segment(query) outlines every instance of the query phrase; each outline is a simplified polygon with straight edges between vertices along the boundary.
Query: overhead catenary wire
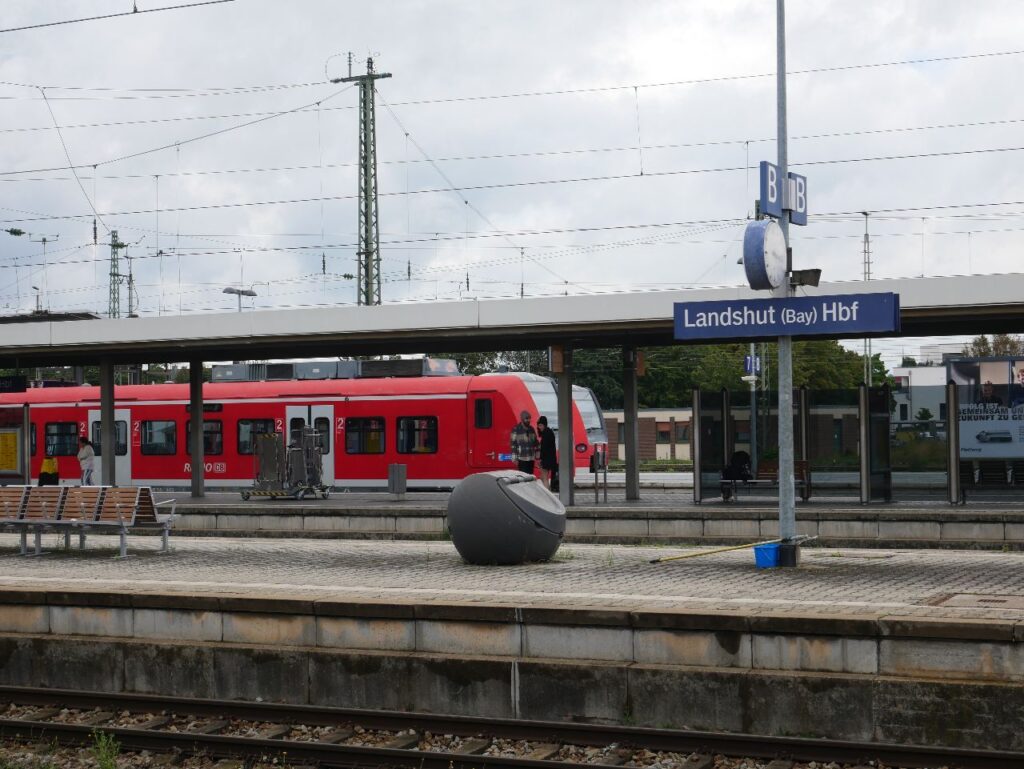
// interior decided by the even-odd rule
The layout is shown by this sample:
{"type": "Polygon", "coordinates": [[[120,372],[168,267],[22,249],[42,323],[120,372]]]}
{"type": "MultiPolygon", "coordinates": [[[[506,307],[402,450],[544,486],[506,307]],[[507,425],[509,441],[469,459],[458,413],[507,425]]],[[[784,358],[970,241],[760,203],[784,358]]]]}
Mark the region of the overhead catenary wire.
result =
{"type": "Polygon", "coordinates": [[[69,150],[65,141],[52,107],[46,96],[45,89],[40,88],[40,92],[47,107],[55,128],[70,169],[74,175],[77,185],[86,201],[89,205],[96,220],[98,220],[108,232],[110,231],[102,217],[97,211],[93,201],[85,190],[81,180],[78,176],[75,165],[71,158],[69,150]]]}
{"type": "MultiPolygon", "coordinates": [[[[634,88],[659,88],[687,86],[777,77],[775,72],[711,76],[645,83],[582,87],[497,94],[484,94],[424,99],[396,102],[394,106],[406,106],[426,104],[443,104],[475,101],[570,95],[620,91],[627,91],[634,88]]],[[[979,60],[1024,55],[1024,49],[1006,50],[893,60],[881,62],[868,62],[787,70],[787,76],[794,76],[939,63],[958,61],[979,60]]],[[[199,96],[217,95],[245,89],[265,90],[306,87],[306,83],[209,88],[183,89],[199,96]]],[[[107,90],[156,92],[165,89],[155,88],[127,89],[93,88],[78,86],[51,86],[47,87],[71,90],[107,90]]],[[[35,88],[38,84],[30,84],[2,81],[0,85],[6,85],[35,88]]],[[[186,8],[191,5],[181,5],[149,10],[148,12],[186,8]]],[[[208,3],[196,3],[192,5],[212,4],[218,2],[231,2],[235,0],[208,0],[208,3]]],[[[148,98],[138,96],[122,98],[148,98]]],[[[133,15],[126,13],[112,16],[133,15]]],[[[13,29],[0,32],[17,31],[13,29]]]]}
{"type": "Polygon", "coordinates": [[[167,11],[188,9],[196,7],[234,2],[234,0],[201,0],[191,3],[140,10],[134,7],[132,11],[122,12],[90,17],[62,20],[10,28],[0,29],[0,33],[5,33],[21,31],[92,21],[103,20],[120,17],[167,11]]]}
{"type": "MultiPolygon", "coordinates": [[[[464,196],[460,193],[467,188],[457,188],[438,163],[432,160],[429,155],[410,133],[383,95],[378,94],[389,113],[399,127],[405,134],[409,142],[413,145],[438,173],[448,186],[448,190],[457,195],[466,207],[493,229],[496,229],[490,219],[464,196]]],[[[533,260],[530,255],[531,260],[556,277],[567,282],[564,276],[559,275],[549,267],[533,260]]],[[[521,246],[505,236],[509,243],[515,247],[521,246]]]]}
{"type": "MultiPolygon", "coordinates": [[[[300,111],[313,106],[315,102],[274,113],[238,124],[208,132],[203,134],[116,157],[73,166],[69,158],[69,165],[48,168],[18,171],[10,171],[0,172],[0,176],[24,173],[39,173],[57,171],[73,170],[77,168],[97,167],[117,163],[193,143],[245,128],[300,111]]],[[[324,97],[320,101],[328,101],[352,89],[355,86],[347,86],[324,97]]]]}
{"type": "MultiPolygon", "coordinates": [[[[399,197],[407,194],[414,195],[456,193],[490,190],[524,188],[550,185],[577,184],[702,174],[746,171],[746,166],[727,166],[712,168],[647,171],[642,178],[638,172],[615,174],[506,182],[413,190],[408,193],[402,190],[378,193],[380,197],[399,197]]],[[[953,151],[795,162],[790,162],[789,167],[805,167],[836,164],[932,158],[1024,151],[1024,146],[953,151]]],[[[357,195],[334,195],[319,197],[213,204],[183,207],[179,209],[164,209],[170,211],[193,211],[273,205],[283,205],[355,199],[357,195]]],[[[36,221],[69,220],[84,218],[87,214],[70,214],[33,218],[4,220],[0,223],[24,223],[36,221]]],[[[104,212],[106,216],[148,215],[154,213],[150,208],[115,212],[104,212]]],[[[163,147],[146,151],[142,155],[177,146],[172,144],[163,147]]],[[[489,225],[494,226],[482,213],[477,212],[489,225]]],[[[465,205],[473,206],[464,196],[465,205]]]]}

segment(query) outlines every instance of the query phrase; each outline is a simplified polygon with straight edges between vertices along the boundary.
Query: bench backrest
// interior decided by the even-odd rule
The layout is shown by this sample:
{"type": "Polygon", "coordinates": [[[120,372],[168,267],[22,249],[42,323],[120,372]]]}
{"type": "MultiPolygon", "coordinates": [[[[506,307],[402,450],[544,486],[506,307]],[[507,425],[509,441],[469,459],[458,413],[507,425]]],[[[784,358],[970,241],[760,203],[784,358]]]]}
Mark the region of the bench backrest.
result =
{"type": "MultiPolygon", "coordinates": [[[[778,462],[775,460],[763,460],[758,463],[756,478],[757,480],[777,482],[778,478],[778,462]]],[[[809,481],[809,464],[807,460],[794,460],[794,473],[796,478],[804,482],[809,481]]]]}
{"type": "Polygon", "coordinates": [[[59,520],[64,505],[65,497],[68,487],[56,486],[45,486],[41,487],[28,487],[24,507],[23,520],[52,521],[59,520]]]}
{"type": "Polygon", "coordinates": [[[133,525],[135,518],[139,495],[140,487],[106,487],[103,493],[97,520],[106,523],[122,523],[126,525],[133,525]]]}
{"type": "Polygon", "coordinates": [[[63,520],[75,519],[86,522],[95,520],[104,487],[92,486],[74,486],[66,488],[67,493],[64,501],[63,520]]]}
{"type": "Polygon", "coordinates": [[[150,487],[140,487],[136,512],[135,523],[142,524],[155,524],[159,522],[156,513],[156,504],[150,487]]]}
{"type": "Polygon", "coordinates": [[[20,518],[22,514],[24,501],[28,487],[24,486],[4,486],[0,488],[0,519],[4,519],[11,520],[20,518]]]}

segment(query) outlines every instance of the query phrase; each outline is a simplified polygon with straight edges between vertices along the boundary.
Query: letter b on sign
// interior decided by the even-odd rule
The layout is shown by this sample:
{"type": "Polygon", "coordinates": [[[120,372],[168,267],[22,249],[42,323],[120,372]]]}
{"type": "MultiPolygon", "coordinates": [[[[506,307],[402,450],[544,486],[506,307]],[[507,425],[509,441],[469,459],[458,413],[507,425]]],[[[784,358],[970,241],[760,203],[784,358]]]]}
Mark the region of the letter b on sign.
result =
{"type": "Polygon", "coordinates": [[[803,226],[807,224],[807,182],[806,177],[790,173],[789,176],[789,188],[791,200],[787,201],[787,206],[791,211],[790,220],[793,224],[803,226]]]}
{"type": "Polygon", "coordinates": [[[779,181],[778,167],[766,161],[760,161],[760,204],[762,213],[775,218],[782,217],[782,192],[779,181]]]}

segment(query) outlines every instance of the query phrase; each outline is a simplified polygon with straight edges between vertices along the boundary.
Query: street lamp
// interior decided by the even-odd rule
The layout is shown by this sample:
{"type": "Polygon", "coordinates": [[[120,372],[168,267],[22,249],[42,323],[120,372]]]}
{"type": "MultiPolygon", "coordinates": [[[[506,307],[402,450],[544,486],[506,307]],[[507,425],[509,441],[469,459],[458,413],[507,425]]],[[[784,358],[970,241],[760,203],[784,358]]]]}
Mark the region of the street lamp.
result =
{"type": "Polygon", "coordinates": [[[257,292],[251,289],[241,289],[233,287],[227,287],[223,289],[223,293],[236,295],[238,298],[238,310],[240,313],[242,308],[241,304],[243,296],[252,297],[257,296],[257,292]]]}

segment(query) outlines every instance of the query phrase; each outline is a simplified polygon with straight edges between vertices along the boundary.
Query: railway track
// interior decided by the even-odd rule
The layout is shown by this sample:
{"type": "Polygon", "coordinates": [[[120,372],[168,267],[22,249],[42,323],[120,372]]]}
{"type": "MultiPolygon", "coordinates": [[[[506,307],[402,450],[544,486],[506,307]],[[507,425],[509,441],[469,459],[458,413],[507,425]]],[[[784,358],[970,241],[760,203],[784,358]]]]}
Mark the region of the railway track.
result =
{"type": "Polygon", "coordinates": [[[484,767],[633,766],[676,766],[688,769],[710,769],[716,765],[714,756],[751,759],[781,769],[801,761],[861,766],[997,769],[1024,764],[1024,754],[1000,751],[935,748],[791,738],[780,738],[614,726],[493,719],[287,705],[0,687],[0,737],[10,740],[78,745],[92,744],[97,729],[116,738],[123,751],[146,751],[262,761],[325,767],[406,767],[420,769],[464,769],[484,767]]]}

